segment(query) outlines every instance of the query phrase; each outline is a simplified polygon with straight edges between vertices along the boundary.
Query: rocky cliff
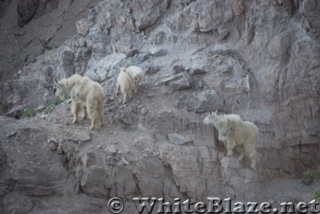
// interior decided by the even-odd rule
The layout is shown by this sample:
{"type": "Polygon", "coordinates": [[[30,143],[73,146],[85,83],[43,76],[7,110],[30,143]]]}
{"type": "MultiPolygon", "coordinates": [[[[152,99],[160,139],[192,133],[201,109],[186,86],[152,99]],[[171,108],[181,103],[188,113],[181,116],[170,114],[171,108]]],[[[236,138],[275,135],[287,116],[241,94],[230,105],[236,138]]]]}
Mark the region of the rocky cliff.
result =
{"type": "MultiPolygon", "coordinates": [[[[4,1],[0,21],[10,20],[16,23],[19,34],[18,44],[40,38],[41,31],[23,33],[23,29],[31,25],[49,25],[62,26],[63,31],[56,30],[42,40],[45,50],[37,53],[36,45],[28,45],[10,54],[1,55],[17,60],[17,54],[26,54],[34,60],[24,60],[24,65],[12,63],[8,64],[13,75],[6,76],[0,84],[1,91],[0,112],[7,116],[0,117],[0,149],[1,171],[0,196],[2,213],[107,213],[106,203],[110,197],[117,196],[128,202],[125,213],[132,213],[132,197],[153,196],[172,200],[177,197],[199,201],[209,196],[226,197],[242,201],[268,201],[276,204],[282,201],[310,201],[320,184],[303,182],[303,171],[317,168],[320,159],[318,142],[320,126],[319,104],[320,38],[319,5],[316,0],[239,1],[235,0],[140,0],[132,1],[104,0],[82,11],[88,11],[87,17],[79,18],[70,11],[78,11],[76,1],[48,1],[47,7],[40,6],[44,1],[33,1],[39,5],[32,17],[21,16],[22,0],[18,5],[18,12],[7,8],[17,8],[17,1],[4,1]],[[74,73],[86,75],[102,84],[106,95],[105,111],[106,127],[92,132],[88,130],[89,120],[84,120],[77,124],[71,124],[70,104],[66,101],[58,105],[52,104],[54,99],[52,92],[54,78],[68,77],[74,73]],[[235,113],[258,125],[260,138],[258,144],[259,161],[256,170],[251,170],[249,159],[239,163],[237,156],[227,157],[225,149],[217,139],[215,129],[201,123],[207,112],[217,110],[226,113],[235,113]],[[146,78],[139,91],[128,104],[122,105],[119,97],[115,97],[115,83],[119,66],[139,65],[146,73],[146,78]],[[38,114],[32,118],[24,118],[23,109],[27,107],[38,109],[38,114]],[[53,19],[51,13],[70,17],[70,25],[62,25],[67,18],[53,19]]],[[[7,39],[14,39],[17,35],[10,30],[7,39]]],[[[8,47],[17,47],[17,43],[7,43],[8,47]]]]}

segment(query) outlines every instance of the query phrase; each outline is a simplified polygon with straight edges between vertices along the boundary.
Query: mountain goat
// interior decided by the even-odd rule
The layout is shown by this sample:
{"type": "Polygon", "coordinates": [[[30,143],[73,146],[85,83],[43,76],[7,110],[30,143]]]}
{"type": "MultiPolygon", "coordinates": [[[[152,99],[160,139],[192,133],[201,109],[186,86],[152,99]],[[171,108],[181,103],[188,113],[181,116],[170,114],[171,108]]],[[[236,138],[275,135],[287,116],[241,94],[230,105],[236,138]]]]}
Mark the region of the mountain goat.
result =
{"type": "Polygon", "coordinates": [[[257,155],[256,146],[258,139],[259,131],[257,127],[254,123],[247,121],[243,121],[239,115],[233,114],[218,115],[216,110],[210,114],[205,118],[203,119],[203,123],[207,125],[212,124],[217,128],[219,135],[219,140],[226,143],[227,151],[227,155],[229,156],[233,155],[233,150],[235,146],[240,146],[240,153],[239,160],[241,161],[245,155],[251,160],[251,168],[255,168],[257,160],[257,155]]]}
{"type": "Polygon", "coordinates": [[[129,75],[125,72],[127,70],[124,68],[120,68],[120,72],[117,78],[116,91],[116,95],[118,95],[119,91],[119,87],[123,96],[123,99],[122,104],[123,104],[127,101],[128,97],[131,98],[132,96],[133,84],[132,80],[129,75]]]}
{"type": "Polygon", "coordinates": [[[140,67],[135,66],[131,66],[125,69],[126,73],[130,76],[133,82],[134,89],[135,93],[137,93],[140,85],[144,80],[145,74],[140,67]]]}
{"type": "Polygon", "coordinates": [[[59,80],[60,81],[56,80],[56,85],[55,96],[61,98],[59,99],[64,99],[65,94],[69,94],[72,100],[72,111],[74,118],[72,123],[76,123],[78,120],[78,115],[83,109],[84,111],[85,119],[88,115],[91,120],[91,124],[90,128],[91,130],[95,129],[96,125],[98,119],[100,119],[101,126],[104,126],[104,93],[102,88],[100,84],[91,80],[91,79],[87,77],[83,77],[77,74],[75,74],[70,77],[59,80]]]}

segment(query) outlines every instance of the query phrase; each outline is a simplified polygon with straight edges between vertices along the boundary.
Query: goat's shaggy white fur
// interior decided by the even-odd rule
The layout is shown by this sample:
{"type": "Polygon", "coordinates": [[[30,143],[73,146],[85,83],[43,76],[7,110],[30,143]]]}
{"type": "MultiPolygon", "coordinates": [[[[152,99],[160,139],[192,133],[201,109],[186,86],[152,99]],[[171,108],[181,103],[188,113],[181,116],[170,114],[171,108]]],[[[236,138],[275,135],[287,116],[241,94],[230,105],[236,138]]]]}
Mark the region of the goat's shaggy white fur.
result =
{"type": "Polygon", "coordinates": [[[123,96],[123,104],[127,101],[128,97],[131,98],[132,96],[133,84],[132,80],[129,75],[125,72],[127,70],[124,68],[120,68],[120,72],[117,78],[116,91],[116,95],[118,95],[119,91],[119,87],[123,96]]]}
{"type": "Polygon", "coordinates": [[[233,114],[218,115],[217,111],[210,114],[205,118],[204,117],[203,123],[207,125],[212,124],[217,128],[219,135],[219,140],[225,143],[228,151],[227,155],[229,156],[233,155],[233,150],[235,146],[240,146],[240,153],[239,160],[242,160],[244,156],[250,157],[251,163],[251,167],[255,168],[257,160],[257,155],[256,146],[258,139],[259,131],[257,127],[254,123],[247,121],[243,121],[239,115],[233,114]]]}
{"type": "Polygon", "coordinates": [[[60,81],[56,81],[57,91],[56,89],[55,95],[61,99],[63,99],[66,93],[69,94],[72,100],[72,112],[74,116],[73,123],[77,123],[79,113],[84,110],[84,117],[88,116],[91,120],[91,124],[90,128],[91,130],[95,129],[96,125],[98,119],[100,119],[101,126],[104,126],[104,93],[102,88],[100,84],[91,80],[91,79],[87,77],[83,77],[77,74],[75,74],[70,77],[66,79],[61,79],[60,81]]]}
{"type": "Polygon", "coordinates": [[[133,82],[134,88],[135,93],[137,93],[140,85],[144,80],[145,74],[140,67],[135,66],[131,66],[125,69],[126,73],[130,76],[133,82]]]}

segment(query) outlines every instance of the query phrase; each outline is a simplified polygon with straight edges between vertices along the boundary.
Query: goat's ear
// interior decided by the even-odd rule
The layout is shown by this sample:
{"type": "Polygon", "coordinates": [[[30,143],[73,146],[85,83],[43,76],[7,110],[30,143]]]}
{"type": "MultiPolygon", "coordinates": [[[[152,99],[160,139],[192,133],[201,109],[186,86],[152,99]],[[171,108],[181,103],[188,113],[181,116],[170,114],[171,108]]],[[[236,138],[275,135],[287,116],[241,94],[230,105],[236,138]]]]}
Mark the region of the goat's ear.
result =
{"type": "Polygon", "coordinates": [[[215,109],[214,114],[218,114],[218,110],[216,110],[215,109]]]}

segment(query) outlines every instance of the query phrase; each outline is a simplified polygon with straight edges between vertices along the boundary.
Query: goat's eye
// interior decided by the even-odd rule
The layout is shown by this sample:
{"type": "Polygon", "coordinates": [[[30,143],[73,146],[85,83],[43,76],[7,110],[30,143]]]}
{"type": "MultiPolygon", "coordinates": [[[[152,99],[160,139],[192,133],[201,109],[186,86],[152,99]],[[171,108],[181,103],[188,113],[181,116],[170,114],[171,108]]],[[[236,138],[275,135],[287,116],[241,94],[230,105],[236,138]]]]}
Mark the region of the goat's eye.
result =
{"type": "Polygon", "coordinates": [[[54,88],[53,91],[53,93],[56,93],[57,89],[58,88],[54,88]]]}

